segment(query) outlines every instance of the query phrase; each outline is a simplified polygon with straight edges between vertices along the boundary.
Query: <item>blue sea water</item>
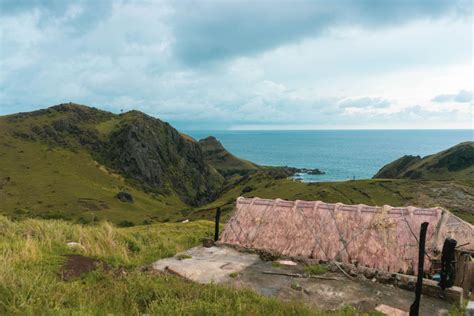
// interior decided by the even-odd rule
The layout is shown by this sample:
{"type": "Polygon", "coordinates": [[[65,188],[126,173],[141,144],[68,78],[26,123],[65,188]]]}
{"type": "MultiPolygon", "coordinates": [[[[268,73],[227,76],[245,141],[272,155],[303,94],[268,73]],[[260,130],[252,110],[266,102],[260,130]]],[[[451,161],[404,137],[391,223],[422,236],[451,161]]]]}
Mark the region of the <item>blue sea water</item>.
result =
{"type": "Polygon", "coordinates": [[[461,142],[474,140],[474,130],[314,130],[310,131],[184,131],[196,139],[201,139],[210,135],[215,136],[230,152],[239,157],[263,165],[282,166],[286,165],[301,168],[317,168],[327,173],[323,175],[302,175],[303,181],[337,181],[346,180],[354,178],[361,179],[371,178],[382,166],[404,155],[417,155],[424,156],[439,152],[461,142]]]}

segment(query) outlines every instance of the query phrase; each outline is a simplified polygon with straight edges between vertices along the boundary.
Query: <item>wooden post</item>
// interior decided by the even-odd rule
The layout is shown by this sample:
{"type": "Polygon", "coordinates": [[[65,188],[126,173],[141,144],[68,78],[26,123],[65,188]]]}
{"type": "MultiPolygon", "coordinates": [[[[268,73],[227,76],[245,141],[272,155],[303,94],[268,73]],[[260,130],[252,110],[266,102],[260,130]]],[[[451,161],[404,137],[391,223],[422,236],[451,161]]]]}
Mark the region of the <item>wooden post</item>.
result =
{"type": "Polygon", "coordinates": [[[427,229],[429,222],[423,222],[420,229],[419,246],[418,270],[417,281],[415,293],[415,299],[414,303],[410,307],[410,311],[409,316],[419,316],[419,309],[422,291],[423,280],[424,268],[425,246],[426,235],[427,229]]]}
{"type": "Polygon", "coordinates": [[[454,285],[455,275],[455,251],[457,243],[454,239],[447,238],[445,239],[442,251],[441,264],[441,279],[439,285],[442,290],[452,287],[454,285]]]}
{"type": "Polygon", "coordinates": [[[214,241],[218,241],[219,237],[219,225],[221,212],[221,208],[219,206],[216,210],[215,221],[215,230],[214,241]]]}

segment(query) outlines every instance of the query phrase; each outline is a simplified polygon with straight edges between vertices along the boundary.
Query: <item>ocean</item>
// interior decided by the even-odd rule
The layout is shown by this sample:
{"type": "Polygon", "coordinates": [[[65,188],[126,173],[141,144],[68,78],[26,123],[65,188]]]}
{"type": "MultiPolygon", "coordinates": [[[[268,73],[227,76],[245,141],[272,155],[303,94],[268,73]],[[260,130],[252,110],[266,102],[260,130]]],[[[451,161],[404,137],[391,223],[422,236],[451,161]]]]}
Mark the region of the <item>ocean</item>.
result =
{"type": "Polygon", "coordinates": [[[300,168],[318,168],[326,173],[323,175],[301,175],[302,180],[307,182],[324,181],[340,181],[352,179],[365,179],[370,178],[384,165],[404,155],[417,155],[424,156],[439,152],[461,142],[474,140],[474,130],[313,130],[309,131],[183,131],[198,140],[211,135],[221,141],[225,148],[238,157],[249,160],[261,165],[282,166],[288,166],[300,168]]]}

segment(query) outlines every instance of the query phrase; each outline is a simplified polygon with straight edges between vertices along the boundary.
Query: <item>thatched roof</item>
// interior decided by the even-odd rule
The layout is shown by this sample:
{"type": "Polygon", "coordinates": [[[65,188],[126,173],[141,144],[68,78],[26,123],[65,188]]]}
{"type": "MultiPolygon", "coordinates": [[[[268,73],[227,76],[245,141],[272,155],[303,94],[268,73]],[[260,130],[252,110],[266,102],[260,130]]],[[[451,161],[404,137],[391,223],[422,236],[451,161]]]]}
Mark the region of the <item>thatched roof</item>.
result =
{"type": "Polygon", "coordinates": [[[304,257],[328,261],[333,260],[357,264],[391,272],[413,273],[417,268],[419,230],[422,222],[429,222],[426,240],[427,254],[425,268],[427,271],[430,266],[429,258],[439,257],[445,237],[457,239],[459,245],[470,243],[460,248],[467,250],[474,250],[474,226],[463,221],[446,210],[441,208],[395,207],[388,206],[376,207],[361,205],[330,204],[319,201],[287,201],[279,199],[273,200],[241,197],[237,199],[235,212],[226,225],[221,237],[221,243],[236,245],[243,247],[277,252],[283,255],[293,257],[304,257]]]}

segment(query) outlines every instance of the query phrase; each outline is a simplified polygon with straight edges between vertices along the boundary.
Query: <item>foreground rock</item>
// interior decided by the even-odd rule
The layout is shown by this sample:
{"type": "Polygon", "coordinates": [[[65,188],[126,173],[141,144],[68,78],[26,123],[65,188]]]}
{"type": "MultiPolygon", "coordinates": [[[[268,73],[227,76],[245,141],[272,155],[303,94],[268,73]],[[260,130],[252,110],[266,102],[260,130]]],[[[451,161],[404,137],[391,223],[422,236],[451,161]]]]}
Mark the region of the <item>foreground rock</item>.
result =
{"type": "Polygon", "coordinates": [[[131,194],[127,192],[121,191],[116,196],[120,201],[124,202],[133,203],[134,200],[132,195],[131,194]]]}

